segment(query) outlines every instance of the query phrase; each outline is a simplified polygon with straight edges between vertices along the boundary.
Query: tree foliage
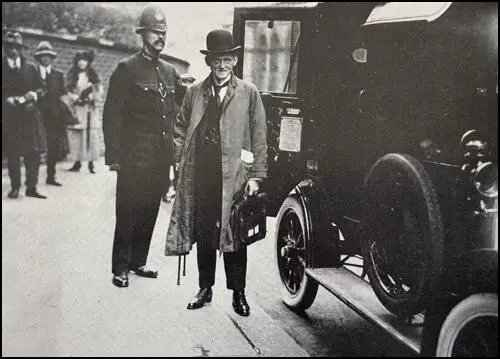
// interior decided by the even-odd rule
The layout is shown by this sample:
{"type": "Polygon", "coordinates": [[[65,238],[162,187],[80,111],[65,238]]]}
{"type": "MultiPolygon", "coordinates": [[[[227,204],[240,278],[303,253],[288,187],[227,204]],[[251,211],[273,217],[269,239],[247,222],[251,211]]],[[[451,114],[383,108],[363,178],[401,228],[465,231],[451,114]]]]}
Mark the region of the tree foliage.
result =
{"type": "Polygon", "coordinates": [[[2,2],[2,26],[11,27],[20,26],[40,29],[50,32],[64,34],[70,34],[105,39],[126,44],[130,46],[139,46],[139,40],[134,31],[140,11],[128,12],[122,7],[116,7],[102,6],[98,3],[82,2],[2,2]]]}

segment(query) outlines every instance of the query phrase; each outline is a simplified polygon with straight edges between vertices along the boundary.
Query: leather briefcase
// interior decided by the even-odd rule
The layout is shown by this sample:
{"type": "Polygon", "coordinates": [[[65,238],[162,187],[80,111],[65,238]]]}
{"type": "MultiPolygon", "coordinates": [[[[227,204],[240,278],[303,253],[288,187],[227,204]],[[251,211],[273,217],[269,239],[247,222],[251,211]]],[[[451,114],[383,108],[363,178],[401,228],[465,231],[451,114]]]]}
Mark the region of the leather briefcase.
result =
{"type": "Polygon", "coordinates": [[[231,208],[230,221],[231,228],[234,240],[238,241],[242,244],[247,246],[266,237],[267,197],[266,192],[259,192],[252,196],[248,196],[242,190],[236,197],[231,208]]]}

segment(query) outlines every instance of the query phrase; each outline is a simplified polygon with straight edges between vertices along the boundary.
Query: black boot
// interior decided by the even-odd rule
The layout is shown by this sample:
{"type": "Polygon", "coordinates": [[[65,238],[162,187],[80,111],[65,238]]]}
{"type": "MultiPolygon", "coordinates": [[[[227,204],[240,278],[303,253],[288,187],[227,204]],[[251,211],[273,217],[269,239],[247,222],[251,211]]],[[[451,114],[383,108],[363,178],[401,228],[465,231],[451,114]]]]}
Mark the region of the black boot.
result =
{"type": "Polygon", "coordinates": [[[206,304],[211,302],[213,293],[211,287],[207,288],[201,288],[191,301],[187,304],[187,309],[197,309],[201,308],[206,304]]]}
{"type": "Polygon", "coordinates": [[[42,199],[46,199],[47,197],[38,193],[36,187],[32,187],[34,188],[27,188],[25,194],[28,197],[32,197],[42,199]]]}
{"type": "Polygon", "coordinates": [[[47,177],[46,184],[56,186],[62,186],[62,184],[56,181],[54,177],[49,177],[48,179],[47,177]]]}
{"type": "Polygon", "coordinates": [[[233,308],[236,313],[242,316],[249,316],[250,314],[250,308],[246,300],[245,294],[244,290],[234,290],[233,295],[233,308]]]}
{"type": "Polygon", "coordinates": [[[89,161],[88,166],[90,173],[95,174],[93,161],[89,161]]]}
{"type": "Polygon", "coordinates": [[[79,171],[81,167],[81,163],[80,161],[76,161],[73,166],[68,170],[70,171],[77,172],[79,171]]]}
{"type": "Polygon", "coordinates": [[[18,198],[19,196],[19,188],[14,188],[8,193],[8,197],[11,198],[18,198]]]}

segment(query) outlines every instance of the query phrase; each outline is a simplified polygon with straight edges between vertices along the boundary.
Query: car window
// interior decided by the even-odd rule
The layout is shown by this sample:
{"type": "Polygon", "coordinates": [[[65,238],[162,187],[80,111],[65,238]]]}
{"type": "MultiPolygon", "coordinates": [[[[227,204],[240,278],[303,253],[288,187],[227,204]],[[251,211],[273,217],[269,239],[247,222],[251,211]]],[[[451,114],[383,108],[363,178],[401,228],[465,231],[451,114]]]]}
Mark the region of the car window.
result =
{"type": "Polygon", "coordinates": [[[300,21],[258,21],[252,20],[245,23],[243,78],[244,79],[253,83],[258,87],[260,91],[295,94],[297,91],[297,79],[299,51],[300,29],[300,21]]]}

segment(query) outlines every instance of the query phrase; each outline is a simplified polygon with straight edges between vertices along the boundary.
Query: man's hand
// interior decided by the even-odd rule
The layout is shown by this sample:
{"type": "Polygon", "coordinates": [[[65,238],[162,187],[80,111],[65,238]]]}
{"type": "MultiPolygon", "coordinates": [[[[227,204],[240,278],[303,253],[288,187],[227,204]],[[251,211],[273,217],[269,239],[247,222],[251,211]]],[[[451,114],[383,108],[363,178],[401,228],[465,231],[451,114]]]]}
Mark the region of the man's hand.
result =
{"type": "Polygon", "coordinates": [[[15,97],[11,97],[13,96],[7,98],[7,102],[11,104],[11,105],[15,105],[15,101],[16,101],[15,97]]]}
{"type": "Polygon", "coordinates": [[[259,183],[257,180],[253,179],[249,179],[247,183],[246,190],[248,196],[252,196],[256,194],[258,192],[259,188],[259,183]]]}
{"type": "Polygon", "coordinates": [[[175,172],[179,172],[180,168],[180,162],[176,162],[175,165],[175,172]]]}
{"type": "Polygon", "coordinates": [[[120,165],[116,163],[114,163],[110,165],[109,170],[112,171],[118,171],[120,169],[120,165]]]}

